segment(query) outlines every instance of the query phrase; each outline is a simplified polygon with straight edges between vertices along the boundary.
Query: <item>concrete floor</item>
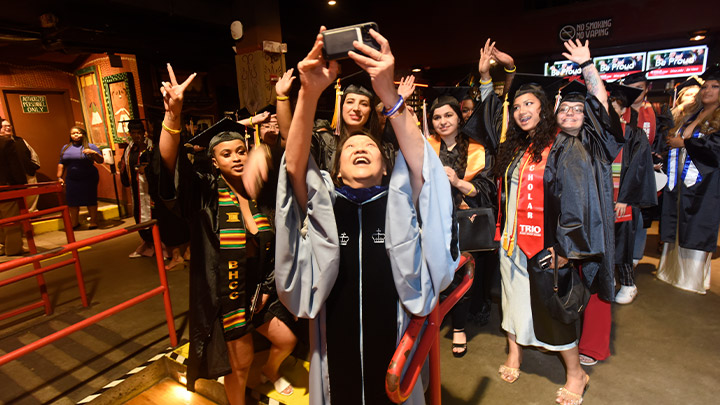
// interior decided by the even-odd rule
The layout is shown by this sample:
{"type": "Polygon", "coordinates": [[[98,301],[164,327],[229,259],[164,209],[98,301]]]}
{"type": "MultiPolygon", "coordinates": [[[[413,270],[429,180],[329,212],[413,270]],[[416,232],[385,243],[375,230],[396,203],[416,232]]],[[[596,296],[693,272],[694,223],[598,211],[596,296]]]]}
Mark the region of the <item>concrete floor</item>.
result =
{"type": "MultiPolygon", "coordinates": [[[[591,404],[645,404],[714,403],[720,395],[720,373],[716,366],[720,361],[720,260],[713,260],[713,283],[709,293],[703,296],[679,290],[654,278],[654,271],[660,255],[655,252],[658,232],[654,228],[649,233],[646,254],[637,271],[638,298],[632,305],[613,307],[612,358],[586,369],[591,376],[591,386],[584,399],[591,404]]],[[[75,403],[168,347],[170,343],[160,297],[155,297],[14,361],[0,367],[0,404],[75,403]]],[[[128,259],[127,255],[141,242],[137,235],[130,235],[96,245],[80,254],[91,306],[82,308],[72,268],[68,267],[48,273],[46,278],[55,313],[48,316],[37,310],[0,322],[0,354],[13,350],[155,287],[159,284],[154,258],[128,259]]],[[[500,326],[500,313],[494,304],[490,323],[482,328],[468,321],[469,353],[459,360],[451,356],[449,326],[443,327],[441,340],[443,403],[447,405],[462,404],[553,404],[555,390],[564,383],[563,367],[557,356],[526,349],[519,381],[511,385],[499,379],[496,368],[504,362],[506,345],[500,326]]],[[[188,273],[186,269],[168,273],[178,336],[187,337],[188,273]]],[[[37,300],[39,295],[33,279],[0,289],[0,313],[37,300]]],[[[37,236],[38,247],[47,249],[64,243],[64,233],[52,232],[37,236]]],[[[76,239],[82,239],[105,230],[76,231],[76,239]]],[[[0,279],[8,278],[17,272],[0,273],[0,279]]],[[[123,226],[118,220],[105,226],[123,226]]]]}

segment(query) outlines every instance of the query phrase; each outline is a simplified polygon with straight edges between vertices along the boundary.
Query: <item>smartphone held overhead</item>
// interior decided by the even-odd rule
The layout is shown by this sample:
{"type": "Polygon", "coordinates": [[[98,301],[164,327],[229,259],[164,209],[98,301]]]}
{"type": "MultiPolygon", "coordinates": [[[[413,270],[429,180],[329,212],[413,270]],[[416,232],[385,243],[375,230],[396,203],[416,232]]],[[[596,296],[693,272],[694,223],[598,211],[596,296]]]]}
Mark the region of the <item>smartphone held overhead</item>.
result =
{"type": "Polygon", "coordinates": [[[370,28],[379,33],[377,24],[373,22],[369,22],[360,24],[327,30],[322,33],[323,37],[323,58],[326,60],[335,60],[348,58],[348,51],[353,51],[362,54],[353,45],[353,41],[358,41],[359,43],[367,45],[377,50],[380,50],[380,46],[370,34],[370,28]]]}

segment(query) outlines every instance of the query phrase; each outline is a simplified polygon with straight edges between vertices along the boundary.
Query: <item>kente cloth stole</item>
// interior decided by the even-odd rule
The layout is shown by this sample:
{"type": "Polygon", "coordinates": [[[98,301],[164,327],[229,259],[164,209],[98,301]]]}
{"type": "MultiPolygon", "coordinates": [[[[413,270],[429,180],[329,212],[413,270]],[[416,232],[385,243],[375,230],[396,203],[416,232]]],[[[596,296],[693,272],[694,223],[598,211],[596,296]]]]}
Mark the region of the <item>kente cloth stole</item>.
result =
{"type": "Polygon", "coordinates": [[[528,149],[526,156],[520,164],[520,174],[518,182],[515,223],[510,230],[506,229],[503,239],[503,247],[511,257],[516,241],[518,246],[528,258],[532,258],[544,248],[544,171],[552,144],[542,151],[542,157],[540,162],[532,162],[531,145],[528,149]]]}
{"type": "MultiPolygon", "coordinates": [[[[223,326],[225,332],[245,327],[249,318],[246,314],[247,299],[246,294],[247,253],[246,246],[246,232],[238,198],[221,177],[218,181],[218,236],[220,243],[220,262],[218,279],[223,326]]],[[[249,205],[259,232],[271,230],[268,218],[257,210],[252,200],[249,205]]]]}

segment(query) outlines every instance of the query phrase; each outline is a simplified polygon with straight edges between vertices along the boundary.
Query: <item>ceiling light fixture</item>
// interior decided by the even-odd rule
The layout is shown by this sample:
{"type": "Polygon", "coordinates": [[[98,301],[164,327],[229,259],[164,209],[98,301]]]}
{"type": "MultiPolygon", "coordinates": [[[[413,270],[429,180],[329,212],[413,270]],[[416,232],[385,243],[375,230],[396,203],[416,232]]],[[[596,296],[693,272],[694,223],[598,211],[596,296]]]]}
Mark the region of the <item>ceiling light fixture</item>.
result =
{"type": "Polygon", "coordinates": [[[707,31],[705,30],[699,30],[701,31],[696,31],[691,33],[690,41],[700,41],[705,39],[706,37],[707,31]]]}
{"type": "Polygon", "coordinates": [[[418,73],[422,71],[422,69],[418,67],[414,67],[416,68],[411,69],[411,72],[416,73],[418,73]]]}
{"type": "Polygon", "coordinates": [[[334,0],[330,0],[329,2],[328,0],[328,5],[332,6],[336,5],[337,2],[334,0]]]}

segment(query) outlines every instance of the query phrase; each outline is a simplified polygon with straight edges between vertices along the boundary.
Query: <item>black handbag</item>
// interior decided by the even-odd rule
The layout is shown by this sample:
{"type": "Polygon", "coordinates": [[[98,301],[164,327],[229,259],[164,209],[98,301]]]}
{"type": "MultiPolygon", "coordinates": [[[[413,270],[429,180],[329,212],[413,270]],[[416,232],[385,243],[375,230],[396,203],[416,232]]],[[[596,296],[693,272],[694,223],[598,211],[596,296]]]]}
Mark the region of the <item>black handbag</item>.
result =
{"type": "Polygon", "coordinates": [[[476,208],[461,210],[457,210],[456,214],[459,227],[459,232],[458,236],[460,251],[465,252],[487,251],[497,249],[500,243],[494,240],[496,219],[492,208],[487,208],[476,208]]]}
{"type": "MultiPolygon", "coordinates": [[[[544,249],[531,260],[532,264],[529,268],[533,273],[530,279],[533,291],[543,303],[552,318],[565,324],[571,324],[578,320],[586,307],[591,295],[589,290],[582,281],[577,270],[571,265],[559,269],[555,266],[551,269],[539,263],[551,253],[544,249]]],[[[553,259],[553,264],[557,263],[556,255],[553,259]]]]}

